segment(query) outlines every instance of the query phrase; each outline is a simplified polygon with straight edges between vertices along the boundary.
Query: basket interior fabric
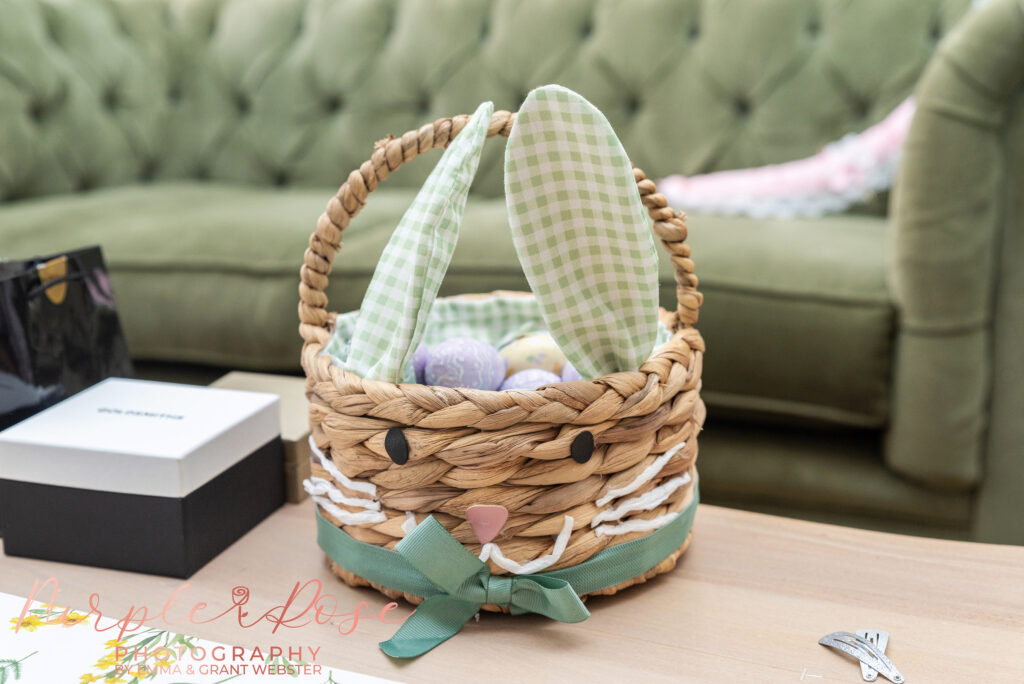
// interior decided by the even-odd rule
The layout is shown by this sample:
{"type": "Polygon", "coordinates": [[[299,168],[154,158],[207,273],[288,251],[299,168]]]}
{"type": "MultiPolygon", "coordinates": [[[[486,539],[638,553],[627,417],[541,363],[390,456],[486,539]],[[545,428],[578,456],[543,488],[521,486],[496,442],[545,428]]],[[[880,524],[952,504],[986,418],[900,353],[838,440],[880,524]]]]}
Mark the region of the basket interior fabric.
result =
{"type": "MultiPolygon", "coordinates": [[[[452,338],[465,337],[481,340],[499,348],[523,335],[547,330],[538,302],[532,294],[518,293],[496,293],[489,295],[469,295],[435,299],[430,311],[422,342],[430,346],[452,338]]],[[[344,369],[359,312],[355,310],[337,316],[332,334],[322,353],[331,357],[334,364],[344,369]]],[[[673,333],[659,320],[655,349],[669,341],[673,333]]],[[[403,382],[417,383],[412,365],[408,364],[404,371],[403,382]]]]}

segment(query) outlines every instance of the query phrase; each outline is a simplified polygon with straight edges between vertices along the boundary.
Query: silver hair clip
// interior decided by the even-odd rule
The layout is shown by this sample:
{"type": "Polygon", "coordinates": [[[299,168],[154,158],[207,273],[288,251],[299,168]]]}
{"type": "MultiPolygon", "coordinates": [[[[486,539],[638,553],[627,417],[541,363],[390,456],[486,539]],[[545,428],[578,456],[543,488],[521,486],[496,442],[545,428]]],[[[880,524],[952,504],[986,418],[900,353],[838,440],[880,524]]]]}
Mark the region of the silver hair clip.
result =
{"type": "Polygon", "coordinates": [[[868,681],[875,681],[879,673],[895,684],[901,684],[905,681],[902,675],[884,653],[888,640],[888,632],[876,630],[861,630],[856,634],[845,632],[834,632],[819,639],[819,644],[836,649],[854,657],[860,661],[863,680],[868,681]]]}
{"type": "MultiPolygon", "coordinates": [[[[857,630],[856,635],[868,641],[884,654],[886,650],[889,636],[889,632],[878,630],[857,630]]],[[[860,662],[863,681],[873,682],[877,680],[878,674],[877,670],[865,663],[860,662]]]]}

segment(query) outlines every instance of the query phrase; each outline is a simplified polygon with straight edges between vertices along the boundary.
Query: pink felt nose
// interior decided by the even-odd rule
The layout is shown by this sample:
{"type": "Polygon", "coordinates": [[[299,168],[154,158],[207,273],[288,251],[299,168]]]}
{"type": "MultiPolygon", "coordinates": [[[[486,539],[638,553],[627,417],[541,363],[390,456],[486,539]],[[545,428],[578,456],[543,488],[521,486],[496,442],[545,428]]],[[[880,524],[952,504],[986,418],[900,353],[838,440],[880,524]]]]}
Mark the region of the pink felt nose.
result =
{"type": "Polygon", "coordinates": [[[498,505],[473,505],[466,510],[466,517],[475,535],[482,544],[489,542],[497,535],[507,520],[509,513],[505,507],[498,505]]]}

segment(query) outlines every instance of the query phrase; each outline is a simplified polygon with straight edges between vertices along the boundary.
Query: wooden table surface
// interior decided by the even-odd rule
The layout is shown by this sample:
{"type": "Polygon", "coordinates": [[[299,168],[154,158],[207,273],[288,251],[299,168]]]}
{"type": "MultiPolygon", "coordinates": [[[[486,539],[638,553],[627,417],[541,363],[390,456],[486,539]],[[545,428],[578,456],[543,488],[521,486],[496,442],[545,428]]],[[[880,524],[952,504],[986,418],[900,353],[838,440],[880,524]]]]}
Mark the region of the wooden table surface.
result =
{"type": "MultiPolygon", "coordinates": [[[[375,646],[396,629],[373,619],[362,620],[351,635],[341,636],[336,625],[310,625],[271,633],[267,622],[244,629],[228,617],[202,625],[177,625],[173,629],[220,642],[255,647],[321,646],[318,663],[402,681],[539,681],[846,682],[861,682],[858,663],[816,643],[828,632],[879,628],[892,633],[887,652],[910,684],[942,682],[1024,682],[1024,548],[941,541],[848,529],[701,505],[696,518],[694,544],[674,571],[619,595],[589,601],[592,617],[577,625],[562,624],[535,616],[483,615],[479,622],[470,622],[457,637],[411,663],[391,661],[375,646]]],[[[245,584],[252,592],[248,606],[254,616],[285,602],[295,583],[318,577],[338,600],[339,613],[353,610],[365,600],[375,616],[387,601],[371,590],[349,588],[331,575],[316,544],[312,503],[285,506],[190,579],[187,599],[176,605],[181,618],[195,601],[208,602],[207,616],[230,608],[232,587],[245,584]]],[[[181,580],[2,556],[0,560],[0,591],[27,596],[34,580],[55,576],[61,585],[57,603],[83,608],[94,591],[105,614],[122,615],[134,604],[158,614],[181,580]]]]}

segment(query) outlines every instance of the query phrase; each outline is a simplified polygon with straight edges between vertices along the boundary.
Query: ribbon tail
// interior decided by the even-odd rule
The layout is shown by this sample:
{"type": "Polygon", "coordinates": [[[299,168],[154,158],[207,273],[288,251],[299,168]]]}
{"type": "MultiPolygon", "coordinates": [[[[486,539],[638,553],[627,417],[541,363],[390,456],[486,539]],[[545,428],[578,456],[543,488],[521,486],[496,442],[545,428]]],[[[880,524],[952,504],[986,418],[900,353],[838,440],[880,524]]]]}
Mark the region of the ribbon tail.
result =
{"type": "Polygon", "coordinates": [[[512,594],[511,610],[512,614],[535,613],[565,623],[577,623],[585,620],[591,615],[567,580],[533,575],[519,577],[512,594]]]}
{"type": "Polygon", "coordinates": [[[391,639],[379,643],[379,647],[386,655],[397,658],[408,658],[422,655],[458,633],[467,621],[480,610],[480,604],[463,600],[444,594],[438,594],[427,599],[403,623],[391,639]]]}

